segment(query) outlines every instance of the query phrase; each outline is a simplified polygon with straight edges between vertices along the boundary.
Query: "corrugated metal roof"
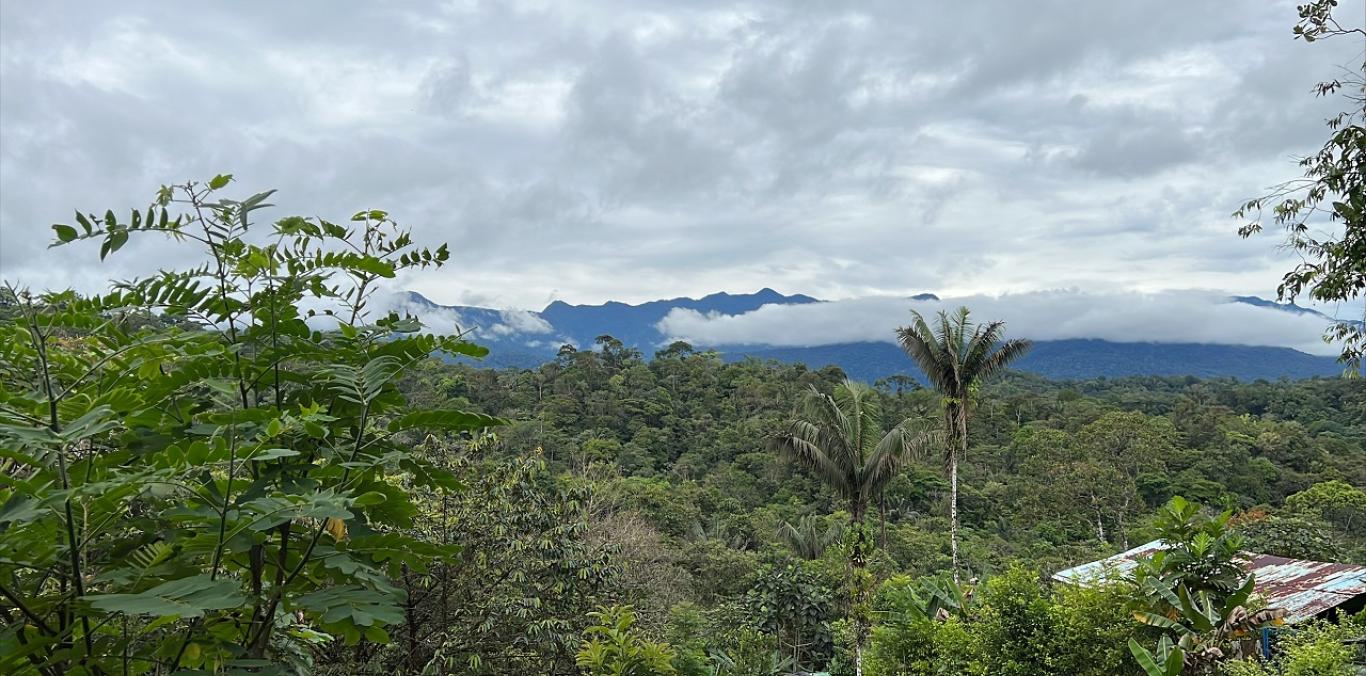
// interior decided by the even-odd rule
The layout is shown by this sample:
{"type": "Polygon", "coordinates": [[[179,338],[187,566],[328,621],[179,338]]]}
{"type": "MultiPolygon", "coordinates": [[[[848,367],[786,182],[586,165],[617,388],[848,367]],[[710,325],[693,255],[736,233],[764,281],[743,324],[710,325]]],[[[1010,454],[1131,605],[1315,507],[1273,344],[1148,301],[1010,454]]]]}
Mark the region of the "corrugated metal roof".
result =
{"type": "MultiPolygon", "coordinates": [[[[1290,559],[1262,554],[1248,554],[1245,559],[1245,569],[1257,578],[1257,592],[1264,597],[1269,606],[1283,609],[1287,612],[1286,620],[1292,623],[1311,618],[1360,595],[1366,594],[1366,566],[1290,559]]],[[[1104,559],[1060,571],[1053,576],[1059,581],[1085,585],[1126,576],[1137,566],[1137,560],[1161,550],[1164,542],[1157,540],[1104,559]]]]}

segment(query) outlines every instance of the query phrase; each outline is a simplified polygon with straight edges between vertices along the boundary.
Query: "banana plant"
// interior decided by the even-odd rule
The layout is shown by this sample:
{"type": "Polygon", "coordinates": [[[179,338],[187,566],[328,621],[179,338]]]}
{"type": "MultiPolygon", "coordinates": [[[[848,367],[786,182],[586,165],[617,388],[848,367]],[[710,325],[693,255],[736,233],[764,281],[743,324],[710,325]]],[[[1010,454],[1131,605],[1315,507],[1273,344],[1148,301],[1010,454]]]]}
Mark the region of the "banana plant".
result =
{"type": "Polygon", "coordinates": [[[713,663],[712,676],[785,676],[794,672],[796,665],[794,658],[775,650],[758,657],[760,664],[752,664],[744,657],[721,650],[712,650],[709,655],[713,663]]]}
{"type": "Polygon", "coordinates": [[[1180,676],[1184,667],[1184,661],[1185,653],[1180,647],[1173,644],[1169,638],[1164,636],[1159,642],[1156,653],[1149,651],[1132,638],[1128,641],[1130,651],[1143,669],[1147,676],[1180,676]]]}
{"type": "Polygon", "coordinates": [[[950,579],[926,578],[912,582],[908,577],[902,576],[888,581],[881,592],[878,605],[888,614],[901,614],[900,620],[919,621],[928,620],[943,621],[960,612],[970,603],[973,592],[971,587],[950,579]]]}
{"type": "MultiPolygon", "coordinates": [[[[1134,617],[1138,622],[1166,631],[1163,639],[1169,643],[1175,638],[1174,646],[1166,650],[1159,643],[1159,656],[1163,669],[1167,669],[1173,654],[1180,653],[1182,662],[1189,673],[1210,673],[1226,656],[1221,646],[1267,627],[1281,623],[1285,611],[1274,608],[1251,610],[1247,605],[1255,588],[1255,576],[1250,576],[1233,594],[1221,599],[1205,590],[1192,592],[1182,583],[1174,588],[1167,586],[1162,579],[1148,577],[1141,581],[1148,595],[1160,597],[1169,609],[1164,613],[1142,610],[1134,611],[1134,617]]],[[[1131,644],[1130,649],[1149,674],[1172,672],[1150,670],[1144,656],[1153,657],[1152,653],[1134,651],[1136,644],[1131,644]]]]}

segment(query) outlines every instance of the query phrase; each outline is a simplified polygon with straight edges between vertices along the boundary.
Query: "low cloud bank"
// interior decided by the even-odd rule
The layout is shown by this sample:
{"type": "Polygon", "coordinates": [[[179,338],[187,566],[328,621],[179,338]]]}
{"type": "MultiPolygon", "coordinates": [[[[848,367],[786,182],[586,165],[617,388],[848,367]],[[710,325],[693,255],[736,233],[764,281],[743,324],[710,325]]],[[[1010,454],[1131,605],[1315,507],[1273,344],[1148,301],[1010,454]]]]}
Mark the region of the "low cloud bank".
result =
{"type": "Polygon", "coordinates": [[[493,310],[479,309],[462,312],[450,307],[438,306],[415,300],[408,293],[378,294],[372,307],[378,313],[396,312],[401,315],[411,315],[417,317],[428,332],[444,335],[453,335],[468,331],[468,338],[491,340],[510,336],[551,334],[555,330],[549,323],[534,312],[516,309],[493,310]]]}
{"type": "Polygon", "coordinates": [[[1323,317],[1233,302],[1227,294],[1199,291],[1092,293],[1070,290],[1003,294],[999,296],[977,295],[922,302],[900,297],[870,297],[803,305],[768,305],[740,315],[703,314],[694,310],[674,309],[656,326],[668,340],[685,340],[700,345],[762,344],[775,346],[802,347],[869,341],[895,342],[894,329],[911,323],[910,309],[926,315],[965,304],[978,322],[997,319],[1007,321],[1007,336],[1039,340],[1096,339],[1119,342],[1198,343],[1288,347],[1312,354],[1331,355],[1338,351],[1320,339],[1327,324],[1323,317]]]}

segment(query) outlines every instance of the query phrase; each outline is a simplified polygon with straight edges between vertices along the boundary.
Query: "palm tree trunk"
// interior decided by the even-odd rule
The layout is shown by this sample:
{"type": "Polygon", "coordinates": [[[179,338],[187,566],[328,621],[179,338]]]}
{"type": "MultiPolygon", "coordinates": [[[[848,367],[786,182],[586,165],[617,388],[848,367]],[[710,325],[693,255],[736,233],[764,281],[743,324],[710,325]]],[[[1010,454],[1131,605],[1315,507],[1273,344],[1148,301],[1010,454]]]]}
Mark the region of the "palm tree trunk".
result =
{"type": "Polygon", "coordinates": [[[879,515],[880,525],[881,547],[885,552],[888,548],[886,521],[885,492],[880,492],[879,497],[879,515]]]}
{"type": "Polygon", "coordinates": [[[967,446],[966,395],[956,403],[951,405],[949,410],[950,436],[949,463],[951,498],[950,505],[951,567],[954,581],[959,582],[959,552],[958,543],[959,521],[958,511],[959,499],[959,483],[958,474],[959,456],[966,453],[967,446]]]}
{"type": "Polygon", "coordinates": [[[851,553],[850,590],[851,613],[850,617],[854,632],[855,676],[863,676],[862,664],[863,648],[868,639],[869,622],[866,616],[867,594],[865,575],[867,562],[866,555],[866,532],[864,527],[865,505],[855,505],[853,511],[854,545],[851,553]]]}
{"type": "Polygon", "coordinates": [[[958,471],[957,450],[955,443],[955,448],[950,449],[950,482],[951,490],[950,513],[951,549],[951,566],[953,578],[955,582],[959,581],[958,571],[959,567],[958,542],[958,530],[959,526],[958,513],[958,471]]]}

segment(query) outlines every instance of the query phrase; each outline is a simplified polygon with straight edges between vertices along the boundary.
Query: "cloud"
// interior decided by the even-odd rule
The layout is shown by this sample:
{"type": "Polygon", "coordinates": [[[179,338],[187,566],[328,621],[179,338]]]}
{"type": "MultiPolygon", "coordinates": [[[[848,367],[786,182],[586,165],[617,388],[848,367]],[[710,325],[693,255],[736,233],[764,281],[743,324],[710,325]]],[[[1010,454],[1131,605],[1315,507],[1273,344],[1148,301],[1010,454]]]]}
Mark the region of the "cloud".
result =
{"type": "Polygon", "coordinates": [[[1205,291],[1131,292],[1091,293],[1075,290],[1057,290],[997,295],[971,295],[924,302],[894,297],[870,297],[801,305],[768,305],[741,315],[703,314],[693,310],[675,309],[657,325],[668,340],[681,339],[703,345],[766,345],[800,347],[867,341],[895,342],[895,330],[912,322],[911,309],[932,318],[931,313],[963,306],[969,307],[977,321],[1005,320],[1008,336],[1038,340],[1095,339],[1121,342],[1196,343],[1287,347],[1314,354],[1336,354],[1335,348],[1319,339],[1327,325],[1323,317],[1233,302],[1225,295],[1205,291]]]}
{"type": "Polygon", "coordinates": [[[490,329],[502,335],[521,334],[529,333],[536,334],[543,334],[552,332],[553,328],[548,322],[535,313],[524,310],[513,310],[509,309],[500,311],[503,322],[490,329]]]}
{"type": "Polygon", "coordinates": [[[461,309],[436,305],[414,299],[408,292],[377,294],[371,304],[371,312],[380,314],[393,312],[403,316],[415,316],[422,322],[424,330],[441,335],[467,334],[469,338],[492,340],[513,336],[523,336],[532,337],[553,332],[553,327],[536,313],[518,309],[495,310],[482,308],[469,308],[461,309]]]}
{"type": "MultiPolygon", "coordinates": [[[[318,0],[276,4],[87,2],[0,4],[0,277],[35,287],[99,288],[103,281],[193,262],[175,246],[142,238],[99,267],[87,250],[47,249],[51,223],[69,219],[71,211],[144,206],[160,184],[232,171],[242,194],[278,187],[272,219],[292,214],[340,219],[360,209],[383,208],[414,229],[417,241],[451,243],[452,265],[403,280],[433,297],[532,308],[553,295],[571,302],[632,301],[779,286],[830,298],[902,293],[928,288],[961,295],[1071,287],[1132,289],[1215,288],[1232,293],[1270,293],[1287,263],[1272,237],[1240,241],[1227,214],[1243,200],[1296,174],[1292,156],[1309,152],[1326,137],[1322,122],[1341,102],[1312,97],[1311,86],[1359,57],[1360,42],[1334,40],[1308,45],[1290,38],[1294,3],[1245,0],[1161,4],[987,1],[927,4],[876,0],[842,3],[587,0],[435,3],[407,0],[338,7],[318,0]]],[[[1362,16],[1362,0],[1346,0],[1341,16],[1362,16]]]]}

